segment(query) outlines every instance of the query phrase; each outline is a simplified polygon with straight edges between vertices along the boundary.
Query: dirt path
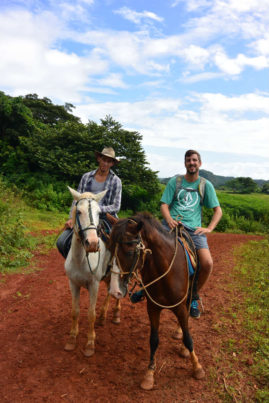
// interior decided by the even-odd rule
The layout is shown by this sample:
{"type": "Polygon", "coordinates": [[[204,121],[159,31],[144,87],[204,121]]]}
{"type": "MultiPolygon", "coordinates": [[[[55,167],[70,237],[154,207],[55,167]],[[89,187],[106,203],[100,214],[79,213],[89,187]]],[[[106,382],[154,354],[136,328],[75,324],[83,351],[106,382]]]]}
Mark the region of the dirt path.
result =
{"type": "MultiPolygon", "coordinates": [[[[145,301],[132,305],[127,299],[122,302],[122,321],[120,325],[111,324],[112,312],[110,307],[105,327],[97,327],[96,355],[88,359],[83,356],[81,349],[86,342],[87,324],[87,292],[83,289],[81,299],[81,309],[80,332],[77,349],[70,353],[63,351],[64,342],[68,335],[70,324],[71,300],[67,279],[64,273],[63,260],[55,249],[46,256],[39,255],[35,257],[35,265],[43,269],[32,274],[5,276],[0,284],[0,306],[1,310],[0,333],[0,389],[2,402],[122,402],[189,402],[210,403],[219,401],[210,389],[208,368],[214,368],[214,355],[219,345],[218,335],[213,326],[218,320],[217,314],[223,305],[229,302],[229,296],[222,286],[233,266],[232,248],[257,237],[232,234],[210,234],[209,241],[215,264],[213,273],[202,295],[205,308],[204,315],[198,320],[190,319],[190,326],[197,354],[206,372],[206,378],[200,382],[191,378],[191,366],[188,359],[183,359],[178,356],[178,342],[170,338],[176,326],[175,319],[169,311],[163,311],[160,332],[160,344],[157,354],[157,367],[154,390],[148,392],[142,391],[139,386],[148,363],[149,351],[149,325],[147,317],[145,301]]],[[[105,296],[105,288],[102,284],[98,306],[105,296]]]]}

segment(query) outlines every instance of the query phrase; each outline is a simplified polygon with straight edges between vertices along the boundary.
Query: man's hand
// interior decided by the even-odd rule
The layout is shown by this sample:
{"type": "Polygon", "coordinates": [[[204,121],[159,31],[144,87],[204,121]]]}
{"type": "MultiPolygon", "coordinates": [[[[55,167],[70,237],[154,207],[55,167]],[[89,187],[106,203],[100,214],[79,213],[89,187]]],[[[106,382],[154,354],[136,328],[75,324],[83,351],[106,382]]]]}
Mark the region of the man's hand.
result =
{"type": "Polygon", "coordinates": [[[194,233],[194,234],[199,235],[206,234],[212,232],[212,230],[210,228],[196,227],[196,229],[194,233]]]}
{"type": "Polygon", "coordinates": [[[167,221],[166,219],[168,226],[171,228],[169,229],[174,229],[176,227],[180,224],[180,221],[178,221],[174,220],[171,216],[167,221]]]}
{"type": "Polygon", "coordinates": [[[73,227],[72,219],[70,219],[65,223],[65,227],[63,228],[68,229],[68,228],[72,229],[73,227]]]}
{"type": "Polygon", "coordinates": [[[167,204],[163,203],[162,202],[161,208],[161,212],[163,217],[166,221],[170,229],[175,229],[173,228],[177,227],[180,222],[172,218],[170,214],[169,207],[167,204]]]}

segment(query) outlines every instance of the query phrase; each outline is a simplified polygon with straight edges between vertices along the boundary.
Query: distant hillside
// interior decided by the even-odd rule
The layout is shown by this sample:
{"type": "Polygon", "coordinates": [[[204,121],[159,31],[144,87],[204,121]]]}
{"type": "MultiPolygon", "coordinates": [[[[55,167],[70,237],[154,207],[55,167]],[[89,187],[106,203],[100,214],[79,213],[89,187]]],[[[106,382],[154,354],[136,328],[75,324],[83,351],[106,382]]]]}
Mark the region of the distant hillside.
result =
{"type": "MultiPolygon", "coordinates": [[[[231,180],[235,178],[236,177],[224,176],[216,175],[209,171],[201,169],[200,171],[200,175],[205,178],[209,180],[216,188],[218,188],[224,185],[226,182],[231,180]]],[[[260,187],[265,183],[269,182],[261,179],[259,179],[261,180],[257,179],[258,180],[253,179],[260,187]]],[[[164,184],[166,184],[169,180],[171,178],[159,178],[160,182],[164,184]]]]}

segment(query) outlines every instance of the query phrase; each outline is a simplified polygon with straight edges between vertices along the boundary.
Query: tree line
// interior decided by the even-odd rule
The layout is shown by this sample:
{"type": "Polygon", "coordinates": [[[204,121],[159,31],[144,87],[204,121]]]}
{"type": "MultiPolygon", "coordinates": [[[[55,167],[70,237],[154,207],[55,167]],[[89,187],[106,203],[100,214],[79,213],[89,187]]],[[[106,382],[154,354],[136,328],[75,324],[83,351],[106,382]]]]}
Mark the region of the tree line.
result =
{"type": "Polygon", "coordinates": [[[85,124],[77,117],[73,113],[74,106],[69,103],[62,105],[55,105],[49,98],[39,98],[37,94],[29,94],[25,96],[12,97],[0,91],[0,165],[2,174],[5,180],[17,186],[31,202],[34,207],[50,209],[64,209],[70,206],[70,195],[66,189],[67,185],[77,188],[81,176],[86,172],[95,169],[97,165],[94,152],[102,150],[106,146],[112,146],[122,162],[113,168],[122,181],[123,186],[122,209],[134,211],[149,210],[153,212],[157,211],[161,189],[156,171],[150,169],[141,143],[142,137],[138,132],[126,130],[109,115],[100,120],[100,124],[90,120],[85,124]]]}

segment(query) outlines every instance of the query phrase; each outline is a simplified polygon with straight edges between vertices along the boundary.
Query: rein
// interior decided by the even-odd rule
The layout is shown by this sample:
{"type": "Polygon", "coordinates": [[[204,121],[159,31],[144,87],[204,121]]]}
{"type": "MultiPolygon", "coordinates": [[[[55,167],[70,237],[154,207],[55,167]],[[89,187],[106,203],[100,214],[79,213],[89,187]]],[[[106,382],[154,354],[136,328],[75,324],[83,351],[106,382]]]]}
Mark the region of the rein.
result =
{"type": "MultiPolygon", "coordinates": [[[[150,294],[147,289],[147,288],[163,278],[169,273],[173,265],[178,249],[178,240],[177,242],[178,234],[178,227],[176,227],[176,241],[175,250],[170,264],[166,272],[146,285],[143,282],[142,278],[138,279],[137,268],[140,257],[141,250],[143,251],[142,262],[140,272],[144,266],[146,255],[148,253],[152,254],[151,249],[146,249],[144,244],[142,238],[141,234],[139,232],[139,239],[126,243],[137,243],[135,255],[137,256],[136,262],[135,259],[132,264],[131,268],[128,272],[124,272],[120,263],[118,255],[118,248],[119,244],[117,242],[115,252],[115,256],[118,266],[120,270],[120,273],[112,272],[119,275],[123,276],[125,274],[129,274],[124,284],[127,285],[131,277],[135,274],[136,280],[140,282],[142,286],[140,290],[144,290],[149,299],[156,305],[162,308],[170,309],[175,307],[179,305],[187,298],[189,286],[189,275],[188,280],[187,290],[185,295],[180,301],[173,305],[168,306],[160,304],[152,298],[150,294]]],[[[188,265],[187,268],[188,271],[188,265]]]]}
{"type": "MultiPolygon", "coordinates": [[[[91,206],[91,203],[92,199],[87,198],[83,198],[79,200],[78,200],[76,204],[76,208],[77,206],[81,200],[87,200],[89,204],[88,209],[90,221],[90,225],[85,228],[82,228],[79,218],[79,215],[77,209],[76,212],[76,221],[78,225],[79,230],[78,233],[79,240],[80,240],[85,250],[84,244],[85,244],[83,235],[85,231],[92,229],[96,230],[98,236],[98,227],[94,224],[91,206]]],[[[93,270],[92,268],[89,259],[89,253],[85,251],[88,266],[92,275],[95,275],[99,266],[100,260],[100,250],[99,239],[98,241],[98,250],[97,248],[98,256],[98,261],[96,266],[93,270]]]]}

